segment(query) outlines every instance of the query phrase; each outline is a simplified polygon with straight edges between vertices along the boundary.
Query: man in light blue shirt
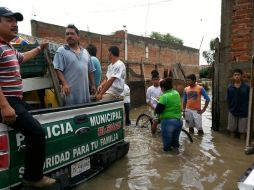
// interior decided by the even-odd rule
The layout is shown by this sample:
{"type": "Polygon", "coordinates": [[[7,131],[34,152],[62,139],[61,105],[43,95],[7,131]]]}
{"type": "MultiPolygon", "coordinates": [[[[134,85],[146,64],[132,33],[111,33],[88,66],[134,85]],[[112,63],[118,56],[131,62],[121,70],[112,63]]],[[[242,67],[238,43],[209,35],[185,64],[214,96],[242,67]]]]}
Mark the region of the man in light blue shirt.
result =
{"type": "Polygon", "coordinates": [[[91,88],[91,92],[95,93],[96,88],[95,87],[93,73],[95,69],[91,61],[90,56],[86,49],[79,47],[79,30],[73,25],[68,25],[65,32],[65,36],[67,44],[58,48],[58,49],[55,55],[53,63],[59,80],[62,86],[62,92],[65,98],[65,105],[70,105],[81,104],[90,102],[89,81],[90,79],[91,88]]]}
{"type": "Polygon", "coordinates": [[[100,85],[102,72],[101,67],[101,66],[100,62],[96,56],[97,52],[97,48],[93,44],[89,44],[86,48],[89,53],[91,57],[91,60],[96,70],[94,72],[94,77],[96,89],[100,85]]]}

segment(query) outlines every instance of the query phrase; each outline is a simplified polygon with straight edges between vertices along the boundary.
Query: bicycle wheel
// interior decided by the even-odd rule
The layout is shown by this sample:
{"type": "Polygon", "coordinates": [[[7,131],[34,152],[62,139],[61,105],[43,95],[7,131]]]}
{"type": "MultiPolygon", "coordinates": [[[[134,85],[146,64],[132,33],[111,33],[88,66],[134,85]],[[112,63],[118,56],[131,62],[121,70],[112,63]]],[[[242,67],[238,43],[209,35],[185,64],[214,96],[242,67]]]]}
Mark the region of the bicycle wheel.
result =
{"type": "Polygon", "coordinates": [[[193,139],[189,132],[188,132],[184,129],[180,130],[185,133],[189,139],[190,142],[193,143],[193,139]]]}
{"type": "Polygon", "coordinates": [[[145,114],[140,114],[142,115],[139,115],[136,121],[136,126],[140,128],[146,128],[151,129],[152,123],[152,119],[149,115],[145,114]]]}

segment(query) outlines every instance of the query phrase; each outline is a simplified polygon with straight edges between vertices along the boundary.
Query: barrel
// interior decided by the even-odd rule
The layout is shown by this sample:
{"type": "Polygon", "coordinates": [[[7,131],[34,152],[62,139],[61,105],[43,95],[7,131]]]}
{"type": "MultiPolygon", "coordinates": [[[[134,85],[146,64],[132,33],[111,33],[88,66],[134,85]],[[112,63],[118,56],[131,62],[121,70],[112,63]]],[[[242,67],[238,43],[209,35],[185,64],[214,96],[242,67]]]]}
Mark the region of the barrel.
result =
{"type": "Polygon", "coordinates": [[[45,101],[45,107],[49,108],[50,107],[54,108],[58,107],[58,103],[55,95],[54,89],[46,89],[45,92],[44,103],[45,101]]]}

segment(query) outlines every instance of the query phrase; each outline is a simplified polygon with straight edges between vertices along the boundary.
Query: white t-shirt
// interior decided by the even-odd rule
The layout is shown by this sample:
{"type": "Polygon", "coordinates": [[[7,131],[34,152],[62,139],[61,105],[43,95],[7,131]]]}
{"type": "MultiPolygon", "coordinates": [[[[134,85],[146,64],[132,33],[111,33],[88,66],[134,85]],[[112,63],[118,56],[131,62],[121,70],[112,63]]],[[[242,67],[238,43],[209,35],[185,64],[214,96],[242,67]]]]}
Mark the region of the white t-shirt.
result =
{"type": "Polygon", "coordinates": [[[124,98],[124,103],[130,103],[130,89],[128,85],[126,84],[124,84],[124,90],[122,95],[124,98]]]}
{"type": "Polygon", "coordinates": [[[155,86],[151,86],[147,89],[146,98],[146,103],[150,103],[149,102],[152,104],[153,108],[156,108],[157,104],[158,103],[154,100],[152,99],[155,98],[159,100],[159,98],[162,94],[162,92],[160,86],[156,87],[155,86]]]}
{"type": "Polygon", "coordinates": [[[121,96],[122,92],[123,94],[125,80],[126,72],[126,68],[124,64],[121,60],[119,60],[113,64],[111,63],[108,67],[106,75],[108,81],[111,77],[116,77],[116,78],[109,89],[105,92],[111,94],[112,94],[116,96],[121,96]]]}

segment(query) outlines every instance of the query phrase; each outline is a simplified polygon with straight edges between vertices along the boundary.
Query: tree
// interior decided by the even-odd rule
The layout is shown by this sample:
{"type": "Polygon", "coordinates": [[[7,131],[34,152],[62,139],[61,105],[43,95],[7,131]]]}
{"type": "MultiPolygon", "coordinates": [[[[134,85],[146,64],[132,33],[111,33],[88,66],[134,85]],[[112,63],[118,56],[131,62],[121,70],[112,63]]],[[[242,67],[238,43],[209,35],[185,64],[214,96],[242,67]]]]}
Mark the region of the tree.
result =
{"type": "Polygon", "coordinates": [[[172,36],[172,35],[168,33],[166,34],[162,34],[158,32],[153,32],[150,34],[150,38],[163,41],[169,44],[175,44],[183,46],[183,40],[174,36],[172,36]]]}
{"type": "Polygon", "coordinates": [[[213,39],[210,41],[210,50],[206,51],[202,51],[204,52],[202,54],[204,58],[208,64],[209,65],[213,65],[215,60],[215,41],[217,40],[213,39]]]}
{"type": "Polygon", "coordinates": [[[199,73],[199,77],[202,78],[211,78],[210,73],[211,75],[210,71],[210,68],[204,68],[200,69],[199,73]]]}
{"type": "Polygon", "coordinates": [[[199,75],[200,73],[200,78],[211,78],[213,75],[213,67],[215,60],[215,43],[216,39],[212,39],[210,42],[210,50],[206,51],[203,51],[202,54],[208,65],[210,65],[210,67],[204,68],[200,70],[199,75]]]}

